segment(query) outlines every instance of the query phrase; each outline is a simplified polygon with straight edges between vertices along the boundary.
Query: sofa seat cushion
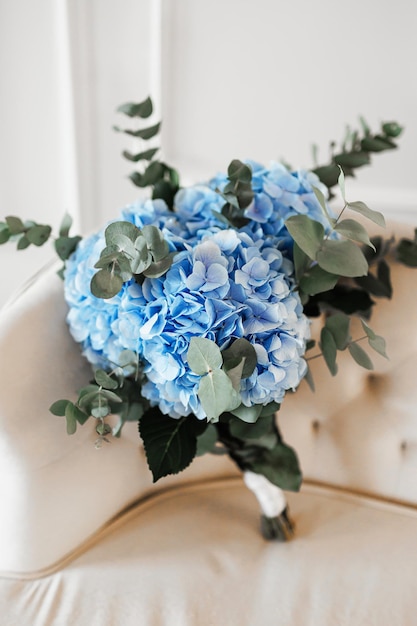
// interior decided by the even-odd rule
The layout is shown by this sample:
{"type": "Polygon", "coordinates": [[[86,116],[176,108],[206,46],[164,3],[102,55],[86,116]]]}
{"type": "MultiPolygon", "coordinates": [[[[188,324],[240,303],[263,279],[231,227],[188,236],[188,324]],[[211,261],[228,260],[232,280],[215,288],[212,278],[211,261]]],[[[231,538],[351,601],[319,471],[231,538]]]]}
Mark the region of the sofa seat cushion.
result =
{"type": "Polygon", "coordinates": [[[63,626],[69,624],[80,626],[204,626],[224,624],[231,626],[330,626],[415,624],[415,595],[417,575],[417,510],[413,507],[391,503],[317,485],[305,484],[300,494],[288,494],[291,512],[296,524],[296,537],[287,544],[268,543],[259,534],[257,504],[239,477],[177,486],[143,499],[100,532],[57,571],[32,580],[0,579],[0,622],[9,626],[63,626]]]}

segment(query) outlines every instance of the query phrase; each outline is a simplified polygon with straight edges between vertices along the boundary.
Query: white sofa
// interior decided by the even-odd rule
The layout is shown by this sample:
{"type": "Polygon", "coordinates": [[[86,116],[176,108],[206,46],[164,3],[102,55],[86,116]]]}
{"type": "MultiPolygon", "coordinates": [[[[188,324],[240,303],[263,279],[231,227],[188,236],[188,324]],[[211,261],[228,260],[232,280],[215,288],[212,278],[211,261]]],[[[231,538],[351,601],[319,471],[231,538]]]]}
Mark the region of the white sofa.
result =
{"type": "Polygon", "coordinates": [[[0,626],[218,626],[273,626],[416,625],[417,559],[417,272],[398,265],[393,268],[394,300],[379,300],[371,326],[386,337],[390,361],[374,356],[375,372],[361,369],[343,352],[338,376],[332,380],[320,359],[314,361],[315,395],[303,384],[296,394],[288,395],[278,417],[285,440],[297,448],[306,479],[300,494],[288,494],[291,515],[297,525],[294,539],[284,544],[266,542],[259,533],[259,507],[232,464],[223,457],[202,456],[186,472],[153,485],[135,425],[130,423],[121,439],[95,451],[93,426],[85,425],[73,437],[66,436],[63,418],[51,416],[47,408],[59,397],[73,398],[77,388],[86,382],[89,371],[67,331],[61,282],[50,268],[3,310],[0,316],[0,626]]]}

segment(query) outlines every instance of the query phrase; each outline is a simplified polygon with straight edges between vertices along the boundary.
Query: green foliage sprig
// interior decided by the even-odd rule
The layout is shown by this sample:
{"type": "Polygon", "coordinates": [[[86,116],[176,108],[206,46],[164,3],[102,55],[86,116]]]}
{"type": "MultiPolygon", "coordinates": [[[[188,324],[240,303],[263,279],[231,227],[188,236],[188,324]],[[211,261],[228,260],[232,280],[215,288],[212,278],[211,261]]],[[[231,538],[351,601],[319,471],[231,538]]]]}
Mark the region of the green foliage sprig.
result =
{"type": "Polygon", "coordinates": [[[0,244],[4,244],[10,241],[16,243],[17,250],[22,250],[26,249],[31,245],[38,247],[43,245],[52,238],[54,239],[54,244],[55,250],[59,258],[64,261],[64,266],[58,273],[62,278],[65,266],[65,262],[75,250],[78,244],[81,240],[81,236],[70,236],[69,234],[73,221],[70,215],[65,214],[60,226],[58,237],[53,237],[52,233],[52,227],[48,225],[39,224],[31,220],[23,221],[18,217],[14,216],[7,216],[4,222],[0,222],[0,244]]]}
{"type": "MultiPolygon", "coordinates": [[[[179,188],[180,184],[179,174],[174,168],[159,160],[154,158],[159,150],[159,147],[144,149],[136,153],[132,153],[126,150],[122,153],[125,158],[132,162],[137,163],[142,162],[146,164],[141,172],[137,171],[133,171],[129,177],[133,184],[141,188],[152,187],[152,199],[159,198],[165,200],[169,208],[173,208],[174,197],[179,188]]],[[[128,102],[118,107],[117,111],[131,118],[148,119],[153,112],[153,105],[152,101],[149,97],[140,103],[128,102]]],[[[114,126],[114,130],[118,132],[122,132],[130,136],[143,141],[147,141],[155,137],[160,131],[161,127],[161,123],[159,122],[148,127],[135,130],[129,129],[122,129],[118,126],[114,126]]]]}
{"type": "Polygon", "coordinates": [[[91,283],[91,291],[96,297],[104,299],[111,298],[119,293],[124,283],[133,278],[140,282],[143,277],[157,278],[165,273],[171,266],[174,254],[169,251],[169,247],[160,229],[152,225],[145,225],[141,230],[133,224],[125,221],[117,221],[110,224],[106,229],[105,234],[106,246],[101,253],[100,257],[94,266],[99,270],[93,277],[91,283]]]}
{"type": "MultiPolygon", "coordinates": [[[[403,128],[396,122],[386,122],[381,124],[380,132],[372,133],[364,118],[360,118],[361,126],[361,130],[352,130],[348,127],[346,131],[345,137],[341,145],[338,150],[336,142],[330,144],[331,157],[328,165],[317,166],[312,170],[329,189],[337,185],[340,170],[342,166],[345,176],[354,176],[357,168],[367,165],[371,163],[371,154],[396,149],[397,145],[394,140],[401,135],[403,128]]],[[[312,153],[316,162],[317,149],[315,146],[312,153]]]]}

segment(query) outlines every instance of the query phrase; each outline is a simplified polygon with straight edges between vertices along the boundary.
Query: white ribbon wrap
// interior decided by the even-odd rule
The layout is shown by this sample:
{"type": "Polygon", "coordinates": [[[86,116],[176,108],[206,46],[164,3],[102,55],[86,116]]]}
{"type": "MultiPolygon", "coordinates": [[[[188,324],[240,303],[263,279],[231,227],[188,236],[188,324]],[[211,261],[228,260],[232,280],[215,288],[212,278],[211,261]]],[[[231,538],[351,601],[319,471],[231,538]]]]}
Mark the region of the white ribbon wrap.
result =
{"type": "Polygon", "coordinates": [[[245,484],[255,495],[259,503],[262,513],[268,518],[274,518],[280,516],[285,509],[287,505],[286,499],[283,491],[278,487],[272,484],[265,476],[249,471],[244,471],[243,476],[245,484]]]}

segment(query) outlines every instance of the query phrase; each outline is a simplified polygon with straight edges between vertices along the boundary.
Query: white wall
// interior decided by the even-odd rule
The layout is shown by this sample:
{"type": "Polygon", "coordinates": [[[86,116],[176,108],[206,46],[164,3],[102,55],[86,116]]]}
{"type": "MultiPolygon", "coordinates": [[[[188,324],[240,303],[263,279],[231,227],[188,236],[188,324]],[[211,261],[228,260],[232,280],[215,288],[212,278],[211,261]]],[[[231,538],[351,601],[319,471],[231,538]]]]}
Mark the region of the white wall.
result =
{"type": "MultiPolygon", "coordinates": [[[[291,3],[278,0],[35,0],[1,0],[0,11],[0,218],[12,213],[56,224],[67,209],[77,217],[85,233],[112,217],[140,193],[126,178],[131,166],[119,156],[122,149],[130,147],[128,139],[111,131],[112,124],[124,122],[114,112],[118,104],[153,94],[162,113],[164,157],[181,169],[188,180],[204,178],[225,167],[233,157],[250,157],[264,161],[282,157],[296,166],[311,166],[310,146],[313,141],[321,145],[321,153],[326,159],[328,140],[342,138],[346,122],[354,126],[360,113],[373,125],[392,117],[407,127],[399,151],[374,157],[374,166],[363,170],[356,184],[349,183],[349,196],[360,197],[375,208],[400,211],[402,216],[417,215],[417,178],[414,174],[417,134],[417,85],[414,68],[417,55],[417,4],[404,0],[351,0],[347,5],[328,0],[298,0],[291,3]]],[[[12,255],[4,246],[0,250],[2,268],[13,260],[13,270],[2,273],[0,302],[26,274],[40,265],[48,254],[41,249],[12,255]]]]}

